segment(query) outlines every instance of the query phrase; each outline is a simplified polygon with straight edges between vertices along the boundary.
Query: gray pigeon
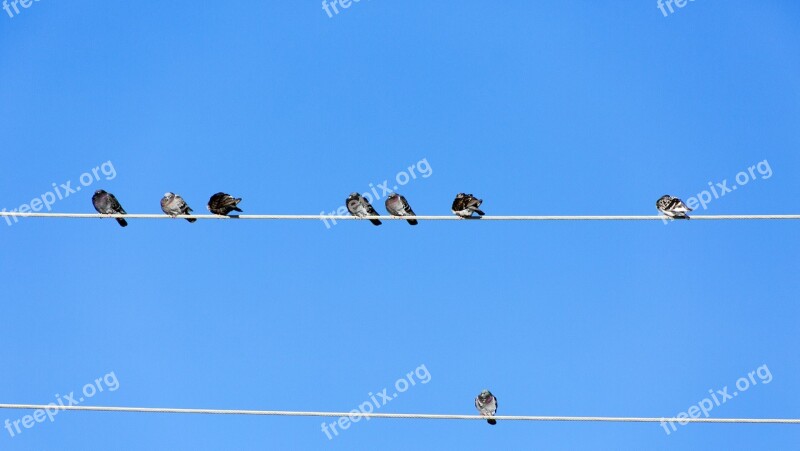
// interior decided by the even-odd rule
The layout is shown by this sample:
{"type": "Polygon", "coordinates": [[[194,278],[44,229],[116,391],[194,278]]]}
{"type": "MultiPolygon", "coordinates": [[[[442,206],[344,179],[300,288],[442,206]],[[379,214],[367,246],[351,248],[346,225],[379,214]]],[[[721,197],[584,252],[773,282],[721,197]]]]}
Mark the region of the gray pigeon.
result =
{"type": "MultiPolygon", "coordinates": [[[[490,391],[485,389],[475,398],[475,405],[482,416],[493,417],[496,413],[498,404],[497,400],[490,391]]],[[[491,418],[486,421],[492,425],[496,425],[496,420],[491,418]]]]}
{"type": "MultiPolygon", "coordinates": [[[[113,194],[107,192],[103,190],[97,190],[92,197],[92,203],[97,212],[101,214],[127,214],[113,194]]],[[[128,225],[125,219],[121,218],[115,218],[121,227],[125,227],[128,225]]]]}
{"type": "Polygon", "coordinates": [[[232,211],[242,212],[242,211],[237,204],[243,200],[240,198],[235,198],[228,194],[221,192],[219,192],[211,196],[207,206],[208,210],[213,213],[219,215],[227,215],[232,211]]]}
{"type": "MultiPolygon", "coordinates": [[[[193,210],[188,206],[182,197],[171,192],[167,192],[161,200],[161,208],[163,212],[172,217],[179,215],[190,215],[193,210]]],[[[187,218],[186,220],[191,223],[196,222],[196,218],[187,218]]]]}
{"type": "MultiPolygon", "coordinates": [[[[350,194],[346,200],[346,206],[351,215],[356,217],[375,216],[380,216],[373,207],[364,197],[355,192],[350,194]]],[[[376,219],[370,219],[372,224],[378,226],[382,224],[380,220],[376,219]]]]}
{"type": "Polygon", "coordinates": [[[669,195],[665,195],[658,199],[656,205],[658,210],[665,215],[674,219],[690,219],[690,217],[686,214],[692,210],[680,199],[669,195]]]}
{"type": "MultiPolygon", "coordinates": [[[[388,212],[393,216],[398,216],[402,217],[407,216],[416,216],[406,200],[405,197],[397,193],[393,193],[385,200],[385,206],[388,212]]],[[[414,219],[407,219],[407,222],[412,225],[417,225],[418,221],[414,219]]]]}
{"type": "Polygon", "coordinates": [[[459,193],[454,200],[452,206],[451,211],[455,214],[463,218],[471,218],[473,213],[477,213],[478,215],[483,216],[484,212],[478,208],[482,204],[482,200],[476,198],[471,194],[459,193]]]}

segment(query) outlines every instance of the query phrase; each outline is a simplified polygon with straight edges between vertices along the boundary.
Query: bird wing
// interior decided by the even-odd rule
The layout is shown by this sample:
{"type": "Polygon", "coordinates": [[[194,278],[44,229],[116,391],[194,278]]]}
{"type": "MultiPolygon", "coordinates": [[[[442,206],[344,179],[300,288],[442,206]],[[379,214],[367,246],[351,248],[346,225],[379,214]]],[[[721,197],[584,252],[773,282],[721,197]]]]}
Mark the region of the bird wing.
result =
{"type": "Polygon", "coordinates": [[[403,210],[407,215],[416,216],[415,214],[408,203],[405,197],[401,195],[400,198],[402,205],[403,210]]]}
{"type": "Polygon", "coordinates": [[[684,212],[693,211],[689,207],[684,204],[681,200],[677,198],[673,198],[668,208],[673,211],[680,212],[684,212]]]}
{"type": "Polygon", "coordinates": [[[113,211],[119,213],[126,214],[125,210],[123,209],[118,201],[114,195],[108,192],[108,196],[110,201],[110,206],[112,210],[113,211]]]}
{"type": "Polygon", "coordinates": [[[363,198],[364,208],[368,215],[373,216],[379,216],[377,212],[371,204],[364,199],[363,198]]]}

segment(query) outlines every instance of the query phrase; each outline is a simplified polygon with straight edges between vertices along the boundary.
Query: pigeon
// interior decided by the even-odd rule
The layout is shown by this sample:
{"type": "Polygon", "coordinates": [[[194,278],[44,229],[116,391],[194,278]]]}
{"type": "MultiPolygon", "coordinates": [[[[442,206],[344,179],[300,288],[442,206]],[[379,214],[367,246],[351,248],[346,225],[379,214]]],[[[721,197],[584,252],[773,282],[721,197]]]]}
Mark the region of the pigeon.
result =
{"type": "Polygon", "coordinates": [[[468,218],[472,216],[473,212],[483,217],[484,212],[478,208],[481,204],[483,200],[475,198],[472,194],[459,193],[454,200],[451,209],[453,213],[463,218],[468,218]]]}
{"type": "MultiPolygon", "coordinates": [[[[92,197],[92,202],[95,209],[101,214],[127,214],[114,195],[103,190],[97,190],[92,197]]],[[[121,218],[115,218],[121,227],[125,227],[128,225],[125,219],[121,218]]]]}
{"type": "MultiPolygon", "coordinates": [[[[404,196],[393,192],[385,201],[385,206],[388,212],[393,216],[417,216],[415,214],[407,202],[404,196]]],[[[414,219],[407,219],[407,222],[411,225],[417,225],[418,221],[414,219]]]]}
{"type": "MultiPolygon", "coordinates": [[[[364,197],[355,192],[350,194],[346,200],[346,206],[351,215],[356,217],[373,216],[379,216],[375,209],[373,207],[364,197]]],[[[370,219],[373,225],[378,226],[382,224],[380,220],[376,219],[370,219]]]]}
{"type": "MultiPolygon", "coordinates": [[[[166,192],[160,202],[162,211],[173,218],[178,215],[189,215],[193,211],[186,203],[182,197],[171,192],[166,192]]],[[[196,222],[196,218],[187,218],[186,220],[191,223],[196,222]]]]}
{"type": "MultiPolygon", "coordinates": [[[[490,391],[485,389],[475,398],[475,405],[482,416],[494,416],[496,412],[498,404],[497,400],[490,391]]],[[[491,425],[496,425],[496,420],[492,419],[488,419],[487,422],[491,425]]]]}
{"type": "Polygon", "coordinates": [[[235,198],[228,194],[221,192],[219,192],[211,196],[207,206],[208,210],[213,213],[219,215],[227,215],[232,211],[242,212],[242,211],[237,204],[243,200],[240,198],[235,198]]]}
{"type": "Polygon", "coordinates": [[[658,199],[656,205],[657,209],[662,213],[667,216],[674,219],[690,219],[690,217],[686,214],[692,210],[681,199],[667,195],[665,195],[658,199]]]}

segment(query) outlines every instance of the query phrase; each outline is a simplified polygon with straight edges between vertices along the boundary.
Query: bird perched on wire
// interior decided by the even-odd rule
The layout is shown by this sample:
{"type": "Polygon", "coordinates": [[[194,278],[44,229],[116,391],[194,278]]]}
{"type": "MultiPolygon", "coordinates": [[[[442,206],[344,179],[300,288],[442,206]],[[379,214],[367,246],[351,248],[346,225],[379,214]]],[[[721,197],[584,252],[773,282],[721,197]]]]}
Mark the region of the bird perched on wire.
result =
{"type": "Polygon", "coordinates": [[[664,195],[656,201],[656,206],[659,211],[670,218],[677,219],[690,219],[690,217],[686,214],[692,210],[681,199],[668,195],[664,195]]]}
{"type": "MultiPolygon", "coordinates": [[[[186,203],[182,197],[171,192],[167,192],[161,200],[161,208],[164,213],[174,218],[178,215],[189,215],[193,211],[186,203]]],[[[196,222],[196,218],[186,218],[187,221],[191,223],[196,222]]]]}
{"type": "MultiPolygon", "coordinates": [[[[103,190],[97,190],[92,197],[92,203],[97,212],[101,214],[127,214],[114,195],[103,190]]],[[[125,219],[121,218],[115,218],[121,227],[125,227],[128,225],[125,219]]]]}
{"type": "MultiPolygon", "coordinates": [[[[388,212],[393,216],[398,216],[402,217],[409,216],[416,216],[404,196],[397,193],[393,193],[385,200],[385,206],[388,212]]],[[[418,221],[414,219],[407,219],[407,222],[411,225],[417,225],[418,221]]]]}
{"type": "MultiPolygon", "coordinates": [[[[364,197],[355,192],[350,194],[346,200],[346,206],[348,211],[351,215],[356,217],[375,216],[379,216],[374,208],[364,197]]],[[[380,220],[376,219],[370,219],[372,224],[378,226],[382,224],[380,220]]]]}
{"type": "MultiPolygon", "coordinates": [[[[496,413],[498,404],[497,400],[489,390],[484,389],[475,399],[475,405],[482,416],[486,416],[493,417],[496,413]]],[[[491,418],[486,421],[491,425],[495,425],[497,421],[491,418]]]]}
{"type": "Polygon", "coordinates": [[[451,209],[453,213],[463,218],[467,218],[471,217],[473,213],[477,213],[478,215],[483,216],[484,212],[478,208],[482,204],[482,200],[476,198],[471,194],[459,193],[454,200],[451,209]]]}
{"type": "Polygon", "coordinates": [[[227,215],[232,211],[242,212],[238,205],[242,200],[242,198],[235,198],[226,193],[218,192],[210,197],[207,207],[210,212],[219,215],[227,215]]]}

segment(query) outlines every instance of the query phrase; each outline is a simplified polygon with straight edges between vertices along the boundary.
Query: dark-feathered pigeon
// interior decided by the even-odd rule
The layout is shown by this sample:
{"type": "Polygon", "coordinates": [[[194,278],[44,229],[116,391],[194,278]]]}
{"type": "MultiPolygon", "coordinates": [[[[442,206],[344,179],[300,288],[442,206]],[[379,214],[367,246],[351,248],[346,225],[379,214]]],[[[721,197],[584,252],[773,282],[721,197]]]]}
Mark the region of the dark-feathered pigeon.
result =
{"type": "Polygon", "coordinates": [[[485,214],[479,207],[483,200],[475,198],[472,194],[459,193],[454,200],[452,206],[452,212],[460,217],[467,218],[472,216],[473,212],[481,216],[485,214]]]}
{"type": "Polygon", "coordinates": [[[665,215],[674,219],[690,219],[687,213],[693,210],[683,203],[683,201],[678,198],[669,195],[665,195],[658,199],[656,205],[658,210],[665,215]]]}
{"type": "MultiPolygon", "coordinates": [[[[416,216],[404,196],[393,192],[385,201],[385,206],[388,212],[393,216],[398,216],[402,217],[407,216],[416,216]]],[[[417,225],[418,221],[414,219],[407,219],[407,222],[412,225],[417,225]]]]}
{"type": "MultiPolygon", "coordinates": [[[[379,216],[375,209],[373,207],[364,197],[357,193],[351,193],[346,200],[346,206],[351,215],[356,217],[375,216],[379,216]]],[[[378,226],[382,224],[380,220],[376,219],[370,219],[373,225],[378,226]]]]}
{"type": "MultiPolygon", "coordinates": [[[[96,190],[92,198],[92,202],[95,209],[101,214],[127,214],[113,194],[107,192],[103,190],[96,190]]],[[[128,225],[125,219],[121,218],[115,218],[121,227],[125,227],[128,225]]]]}
{"type": "Polygon", "coordinates": [[[227,215],[232,211],[243,212],[239,207],[238,209],[238,204],[243,199],[239,198],[235,198],[228,194],[221,192],[219,192],[211,196],[207,206],[208,210],[213,213],[219,215],[227,215]]]}
{"type": "MultiPolygon", "coordinates": [[[[495,416],[498,404],[497,400],[489,390],[483,390],[475,399],[475,405],[481,415],[490,417],[495,416]]],[[[492,419],[488,419],[487,422],[492,425],[496,425],[496,420],[492,419]]]]}
{"type": "MultiPolygon", "coordinates": [[[[179,215],[190,215],[193,210],[188,206],[182,197],[171,192],[167,192],[161,200],[161,208],[163,212],[172,217],[179,215]]],[[[196,222],[196,218],[187,218],[186,220],[191,223],[196,222]]]]}

